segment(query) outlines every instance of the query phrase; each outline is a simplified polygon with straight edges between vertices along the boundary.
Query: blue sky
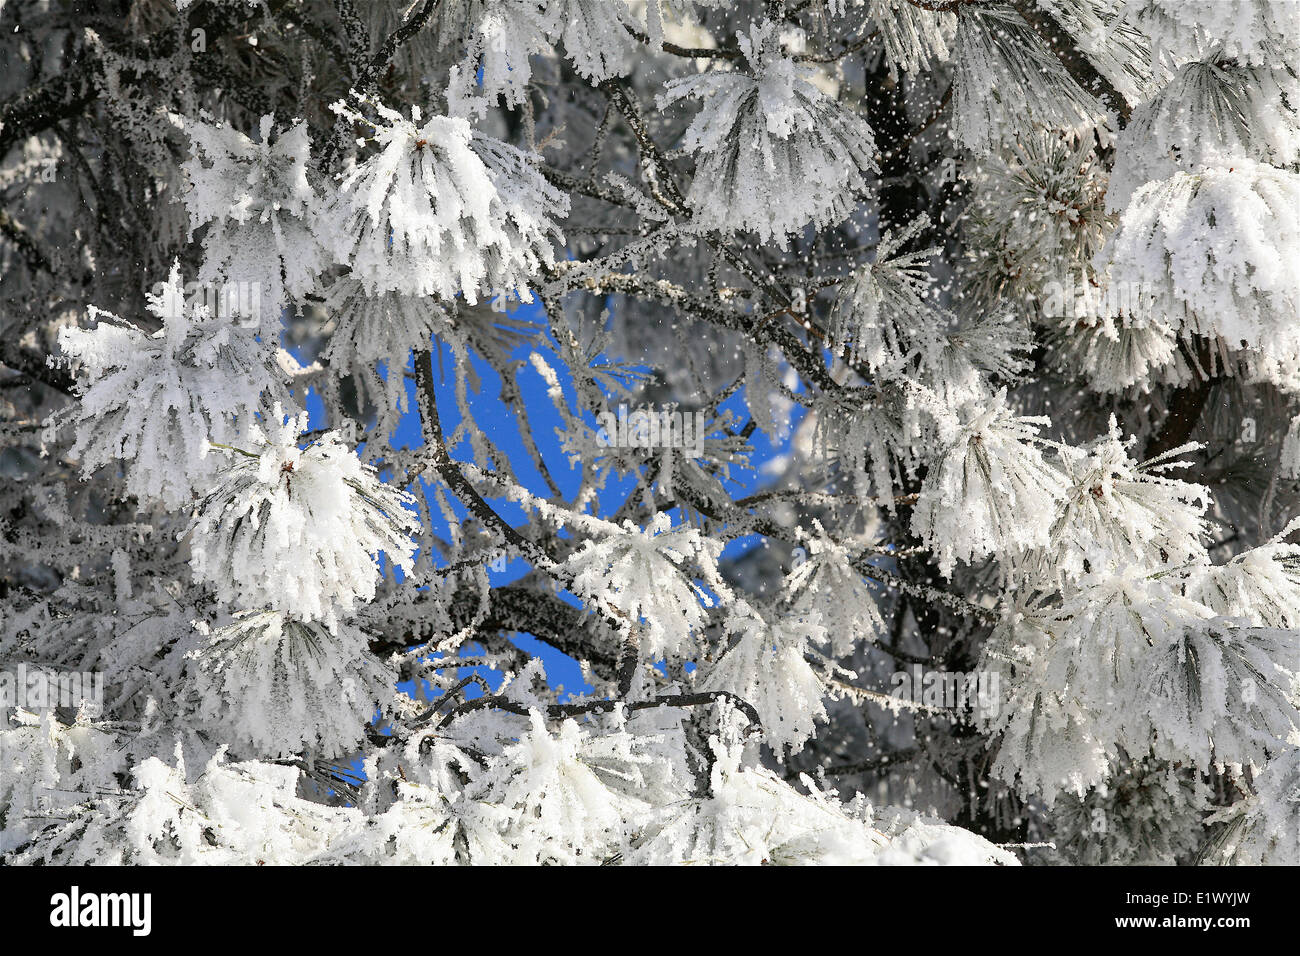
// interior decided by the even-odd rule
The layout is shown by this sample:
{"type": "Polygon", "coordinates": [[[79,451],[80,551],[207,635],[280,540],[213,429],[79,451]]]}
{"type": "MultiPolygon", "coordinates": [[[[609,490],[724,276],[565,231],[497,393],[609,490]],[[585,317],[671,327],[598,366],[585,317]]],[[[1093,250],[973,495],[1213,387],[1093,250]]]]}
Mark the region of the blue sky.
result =
{"type": "MultiPolygon", "coordinates": [[[[479,391],[470,395],[470,406],[476,422],[509,459],[521,482],[532,492],[545,497],[549,491],[521,438],[515,417],[499,398],[501,380],[491,368],[476,357],[473,361],[481,381],[479,391]]],[[[566,495],[576,492],[580,482],[580,465],[570,465],[554,432],[563,423],[553,406],[540,375],[526,362],[519,375],[521,392],[538,447],[555,482],[566,495]]],[[[521,649],[542,659],[550,685],[563,687],[566,696],[592,691],[584,682],[577,662],[530,635],[518,635],[513,639],[521,649]]],[[[750,472],[734,472],[732,492],[736,497],[757,489],[762,480],[761,465],[786,449],[784,445],[773,447],[761,431],[753,432],[750,472]]],[[[444,433],[451,434],[461,417],[455,399],[454,362],[449,346],[443,346],[442,365],[446,376],[438,385],[439,410],[444,433]]],[[[392,439],[395,447],[416,447],[422,442],[419,412],[413,400],[392,439]]],[[[602,515],[622,502],[635,483],[631,477],[621,480],[613,476],[599,497],[602,515]]],[[[527,572],[528,564],[519,558],[507,563],[503,570],[488,572],[494,586],[514,580],[527,572]]],[[[498,512],[514,524],[523,523],[526,517],[522,509],[510,502],[489,499],[498,512]]],[[[316,394],[308,394],[306,404],[314,428],[324,426],[323,405],[316,394]]],[[[545,330],[545,320],[538,306],[523,304],[516,309],[513,316],[538,323],[545,330]]],[[[722,406],[734,412],[743,422],[748,417],[741,391],[722,406]]],[[[568,396],[572,397],[572,383],[559,362],[548,356],[568,396]]],[[[731,555],[758,543],[753,538],[733,541],[726,553],[731,555]]],[[[449,449],[454,458],[468,461],[471,457],[467,446],[449,449]]],[[[493,687],[499,686],[500,674],[485,669],[480,671],[493,687]]],[[[436,507],[433,511],[436,534],[447,534],[436,507]]],[[[526,359],[533,347],[523,344],[513,357],[526,359]]],[[[471,669],[461,669],[459,676],[471,674],[471,669]]],[[[408,380],[408,389],[413,397],[414,385],[408,380]]],[[[435,377],[440,367],[435,355],[435,377]]],[[[576,598],[561,594],[576,605],[576,598]]],[[[412,691],[408,683],[402,690],[412,691]]],[[[472,698],[478,690],[470,688],[472,698]]]]}

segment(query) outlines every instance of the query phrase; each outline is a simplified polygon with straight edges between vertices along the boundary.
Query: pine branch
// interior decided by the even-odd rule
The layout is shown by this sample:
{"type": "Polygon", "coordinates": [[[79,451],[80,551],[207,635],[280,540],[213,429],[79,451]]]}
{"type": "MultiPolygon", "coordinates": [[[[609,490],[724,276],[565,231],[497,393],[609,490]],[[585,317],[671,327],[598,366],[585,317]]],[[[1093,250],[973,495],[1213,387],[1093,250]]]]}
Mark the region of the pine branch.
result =
{"type": "MultiPolygon", "coordinates": [[[[583,715],[608,713],[620,708],[630,713],[667,707],[684,708],[714,704],[723,701],[729,702],[744,714],[750,725],[749,733],[761,732],[762,726],[757,711],[747,701],[727,691],[708,691],[708,692],[662,695],[649,700],[631,701],[608,699],[589,701],[577,704],[555,704],[547,707],[546,716],[551,719],[565,719],[583,715]]],[[[443,717],[438,727],[443,728],[459,717],[478,710],[494,708],[521,716],[529,716],[531,709],[522,704],[499,695],[479,697],[459,705],[443,717]]]]}
{"type": "Polygon", "coordinates": [[[1131,118],[1132,107],[1108,79],[1100,73],[1054,16],[1035,0],[1009,0],[1010,4],[1045,42],[1071,77],[1085,90],[1098,97],[1102,104],[1117,115],[1119,127],[1124,128],[1131,118]]]}

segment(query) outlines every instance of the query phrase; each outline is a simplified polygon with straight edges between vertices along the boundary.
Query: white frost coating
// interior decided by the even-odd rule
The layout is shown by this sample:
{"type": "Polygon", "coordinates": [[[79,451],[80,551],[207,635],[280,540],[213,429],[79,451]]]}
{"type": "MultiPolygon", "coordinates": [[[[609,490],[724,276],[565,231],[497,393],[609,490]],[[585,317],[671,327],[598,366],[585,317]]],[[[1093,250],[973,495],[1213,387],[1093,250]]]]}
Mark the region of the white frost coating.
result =
{"type": "Polygon", "coordinates": [[[472,4],[468,3],[442,7],[442,17],[458,14],[472,18],[472,31],[467,38],[465,57],[450,72],[450,94],[459,105],[473,110],[477,105],[473,98],[479,95],[502,98],[509,106],[518,106],[524,101],[532,78],[532,60],[551,51],[550,37],[555,27],[555,9],[527,0],[477,0],[472,4]]]}
{"type": "Polygon", "coordinates": [[[1148,184],[1137,191],[1100,258],[1112,284],[1131,284],[1151,299],[1153,315],[1170,326],[1222,338],[1228,346],[1282,354],[1300,349],[1300,327],[1295,322],[1300,299],[1300,175],[1242,159],[1233,167],[1178,173],[1168,179],[1148,184]]]}
{"type": "Polygon", "coordinates": [[[564,562],[565,572],[572,575],[573,591],[581,596],[599,600],[622,615],[629,627],[644,622],[639,632],[642,655],[652,660],[680,653],[691,645],[691,634],[706,622],[705,606],[712,602],[708,595],[691,577],[691,564],[699,565],[707,584],[720,585],[714,565],[720,548],[694,528],[672,528],[669,515],[661,513],[643,530],[627,522],[624,533],[609,535],[599,542],[588,540],[564,562]]]}
{"type": "Polygon", "coordinates": [[[642,26],[625,0],[553,0],[544,4],[533,0],[473,0],[462,5],[472,27],[464,56],[452,72],[451,85],[455,96],[474,109],[471,97],[502,98],[508,105],[517,106],[525,101],[533,76],[533,58],[554,57],[556,44],[562,41],[565,53],[578,74],[597,82],[627,73],[641,47],[628,29],[642,30],[642,26]]]}
{"type": "Polygon", "coordinates": [[[814,523],[817,533],[806,538],[808,554],[797,563],[786,579],[784,587],[794,613],[820,622],[832,654],[836,657],[846,656],[861,644],[871,642],[887,633],[877,602],[879,591],[868,584],[862,574],[852,566],[853,554],[848,546],[836,542],[824,533],[819,523],[814,523]]]}
{"type": "Polygon", "coordinates": [[[1113,574],[1095,574],[1084,579],[1056,614],[1032,614],[996,634],[985,648],[983,665],[1000,670],[1005,699],[990,721],[990,728],[1003,733],[994,771],[1002,779],[1015,782],[1024,792],[1041,794],[1049,802],[1066,789],[1079,795],[1108,778],[1120,747],[1132,753],[1145,753],[1150,744],[1152,700],[1147,680],[1154,646],[1166,646],[1181,636],[1182,629],[1210,618],[1211,611],[1144,577],[1141,571],[1130,567],[1113,574]],[[1147,701],[1147,707],[1131,707],[1133,701],[1147,701]]]}
{"type": "Polygon", "coordinates": [[[585,853],[618,844],[624,813],[635,813],[640,803],[609,788],[600,771],[603,766],[621,765],[637,775],[638,764],[647,762],[632,752],[633,740],[627,733],[593,736],[581,730],[573,720],[564,720],[555,734],[550,731],[539,713],[532,711],[529,731],[502,753],[503,765],[519,768],[517,772],[499,775],[482,799],[499,804],[511,811],[507,830],[511,842],[522,847],[529,858],[577,864],[585,853]]]}
{"type": "Polygon", "coordinates": [[[141,510],[156,502],[175,512],[188,505],[195,493],[207,493],[221,465],[206,449],[208,440],[227,443],[239,440],[247,422],[267,410],[271,400],[285,400],[285,392],[273,369],[271,352],[255,338],[254,332],[208,316],[201,306],[187,303],[179,266],[175,265],[158,295],[148,294],[148,311],[163,324],[153,336],[95,309],[100,324],[90,331],[68,326],[59,332],[60,348],[81,370],[80,403],[72,415],[77,439],[72,454],[80,459],[84,476],[113,463],[122,462],[126,493],[137,497],[141,510]]]}
{"type": "Polygon", "coordinates": [[[356,747],[367,724],[380,706],[391,698],[393,677],[368,650],[366,635],[344,624],[331,633],[319,623],[302,623],[278,613],[254,612],[236,617],[235,622],[214,632],[204,646],[191,652],[186,685],[191,695],[193,716],[200,725],[239,752],[269,757],[288,756],[305,750],[329,759],[340,757],[356,747]]]}
{"type": "Polygon", "coordinates": [[[1055,626],[1046,613],[1018,612],[995,630],[981,651],[980,669],[997,675],[1002,698],[988,719],[987,729],[998,735],[997,756],[990,769],[994,776],[1026,793],[1034,793],[1051,804],[1063,791],[1081,795],[1097,782],[1107,778],[1111,769],[1104,742],[1098,738],[1087,701],[1059,680],[1058,635],[1048,629],[1055,626]]]}
{"type": "Polygon", "coordinates": [[[332,843],[360,823],[359,812],[310,802],[296,796],[297,768],[258,762],[226,763],[222,753],[212,758],[197,779],[188,780],[184,761],[178,752],[175,766],[153,756],[132,768],[133,789],[97,798],[93,806],[72,817],[72,824],[50,828],[19,857],[23,863],[165,865],[302,865],[322,856],[332,843]],[[70,841],[68,830],[84,829],[70,841]]]}
{"type": "Polygon", "coordinates": [[[1179,60],[1202,58],[1212,51],[1225,58],[1238,58],[1251,65],[1275,62],[1279,56],[1294,51],[1295,38],[1300,35],[1300,5],[1290,0],[1136,0],[1125,12],[1125,19],[1135,24],[1151,38],[1153,51],[1158,57],[1179,60]]]}
{"type": "Polygon", "coordinates": [[[130,790],[105,790],[41,831],[12,858],[19,863],[269,865],[361,863],[458,864],[742,864],[1016,865],[1015,856],[972,833],[905,810],[884,809],[877,820],[861,798],[845,804],[804,776],[806,795],[755,762],[735,736],[725,712],[722,732],[709,742],[714,754],[707,796],[697,796],[651,752],[657,738],[626,732],[617,716],[611,729],[591,734],[569,720],[552,732],[535,712],[521,727],[518,742],[495,754],[477,759],[434,735],[402,752],[401,768],[367,789],[389,793],[384,807],[333,808],[297,797],[298,768],[255,761],[229,762],[220,752],[192,777],[178,751],[171,763],[152,756],[134,765],[130,790]],[[650,807],[640,797],[655,796],[650,807]]]}
{"type": "Polygon", "coordinates": [[[550,5],[556,10],[559,37],[577,72],[596,81],[626,74],[640,48],[628,28],[640,30],[640,24],[625,0],[563,0],[550,5]]]}
{"type": "Polygon", "coordinates": [[[332,372],[339,376],[351,375],[364,398],[378,407],[382,421],[389,432],[396,427],[400,413],[408,410],[408,392],[404,372],[413,350],[429,350],[435,334],[451,329],[446,311],[432,298],[389,292],[370,295],[355,277],[345,276],[335,281],[327,293],[323,307],[336,324],[324,354],[332,372]],[[382,376],[377,367],[381,362],[385,367],[382,376]]]}
{"type": "Polygon", "coordinates": [[[1230,768],[1239,774],[1244,767],[1261,767],[1289,736],[1300,730],[1300,664],[1295,631],[1237,626],[1221,620],[1205,627],[1187,629],[1185,633],[1157,648],[1158,654],[1150,664],[1146,686],[1152,696],[1152,753],[1171,762],[1188,762],[1199,767],[1230,768]]]}
{"type": "Polygon", "coordinates": [[[700,101],[701,107],[683,136],[682,147],[696,156],[696,169],[687,198],[696,225],[726,231],[751,231],[784,247],[788,236],[809,224],[824,225],[840,222],[852,210],[856,195],[866,188],[865,171],[876,169],[874,136],[867,122],[807,82],[807,71],[782,53],[774,28],[766,24],[736,37],[749,71],[714,71],[669,82],[658,99],[661,109],[686,98],[700,101]]]}
{"type": "Polygon", "coordinates": [[[1276,540],[1241,553],[1221,566],[1199,566],[1189,572],[1186,592],[1189,597],[1204,604],[1221,616],[1244,619],[1257,626],[1282,629],[1300,629],[1300,546],[1283,543],[1276,540]]]}
{"type": "Polygon", "coordinates": [[[880,33],[886,56],[895,69],[910,73],[929,68],[949,58],[951,43],[957,19],[950,13],[932,11],[903,0],[868,0],[867,15],[880,33]]]}
{"type": "MultiPolygon", "coordinates": [[[[541,266],[554,264],[552,241],[563,241],[555,221],[568,211],[567,197],[546,183],[530,164],[529,157],[513,147],[473,133],[466,119],[434,115],[421,124],[419,108],[412,108],[412,121],[385,106],[374,106],[382,121],[373,130],[380,151],[345,175],[326,215],[336,232],[335,254],[371,294],[396,292],[407,295],[436,295],[449,300],[461,294],[473,305],[483,296],[514,295],[531,303],[528,280],[541,266]]],[[[364,118],[341,102],[332,107],[342,118],[370,125],[364,118]]]]}
{"type": "Polygon", "coordinates": [[[49,816],[82,801],[84,791],[116,787],[115,773],[125,768],[114,735],[90,722],[79,720],[69,725],[62,724],[49,709],[39,715],[17,708],[11,711],[0,709],[0,807],[4,808],[5,825],[0,830],[0,853],[7,853],[21,846],[43,829],[49,816]]]}
{"type": "Polygon", "coordinates": [[[151,63],[142,87],[137,59],[38,17],[13,42],[89,55],[101,67],[56,136],[25,136],[0,179],[15,201],[0,238],[7,315],[0,350],[0,863],[943,864],[1042,863],[1297,862],[1300,627],[1300,416],[1300,163],[1296,35],[1272,7],[1112,0],[984,0],[931,11],[904,0],[735,5],[727,0],[377,0],[338,5],[338,30],[306,31],[276,3],[253,34],[151,63]],[[128,302],[182,250],[201,264],[206,313],[175,270],[152,301],[78,331],[80,303],[128,302]],[[345,106],[284,114],[314,68],[341,58],[365,65],[345,106]],[[621,405],[700,426],[671,434],[609,427],[621,405]],[[66,686],[58,711],[46,692],[9,697],[22,665],[66,686]],[[544,673],[533,638],[576,661],[580,683],[544,673]],[[1133,109],[1124,129],[1104,107],[1094,68],[1133,109]],[[999,848],[928,816],[932,811],[1017,842],[999,848]],[[890,155],[876,156],[870,124],[890,121],[890,155]],[[444,383],[416,373],[436,351],[444,383]],[[174,90],[170,114],[147,93],[174,90]]]}
{"type": "Polygon", "coordinates": [[[999,630],[984,650],[983,665],[1000,670],[1007,697],[989,725],[1003,736],[994,772],[1029,793],[1038,793],[1050,801],[1067,789],[1079,795],[1103,782],[1128,755],[1152,755],[1169,763],[1238,768],[1261,764],[1300,725],[1294,657],[1294,632],[1240,626],[1179,592],[1176,581],[1131,566],[1092,573],[1065,589],[1063,605],[1055,612],[1036,611],[999,630]]]}
{"type": "Polygon", "coordinates": [[[380,552],[403,571],[411,569],[415,546],[408,533],[419,525],[407,506],[414,503],[409,495],[383,482],[331,433],[302,449],[295,442],[308,423],[305,415],[285,421],[277,406],[265,433],[256,428],[251,436],[260,440],[255,450],[226,451],[229,459],[220,484],[202,501],[190,527],[193,570],[197,579],[211,585],[221,601],[240,608],[277,610],[304,621],[320,621],[336,632],[339,614],[351,614],[357,601],[367,602],[374,599],[380,552]]]}
{"type": "Polygon", "coordinates": [[[1212,61],[1185,64],[1158,94],[1134,110],[1131,120],[1117,138],[1116,158],[1107,193],[1107,209],[1123,211],[1136,191],[1150,181],[1166,179],[1179,171],[1193,172],[1203,166],[1230,168],[1243,159],[1281,167],[1300,161],[1300,79],[1285,67],[1274,64],[1246,67],[1212,61]]]}
{"type": "Polygon", "coordinates": [[[966,830],[946,824],[942,820],[907,809],[886,807],[874,811],[875,826],[889,841],[870,861],[873,865],[890,866],[956,866],[1019,865],[1016,857],[1011,853],[966,830]]]}
{"type": "Polygon", "coordinates": [[[987,153],[1016,138],[1028,126],[1051,129],[1079,127],[1099,119],[1104,112],[1101,103],[1070,77],[1045,41],[1009,5],[965,5],[959,8],[954,57],[954,110],[952,132],[959,143],[978,153],[987,153]]]}
{"type": "Polygon", "coordinates": [[[1077,580],[1085,571],[1085,564],[1115,566],[1131,563],[1148,566],[1173,566],[1204,559],[1204,540],[1208,532],[1204,517],[1210,498],[1208,489],[1161,474],[1179,466],[1175,452],[1156,462],[1137,463],[1127,453],[1133,441],[1124,442],[1112,417],[1109,432],[1083,448],[1063,450],[1059,460],[1068,486],[1051,526],[1043,556],[1056,575],[1077,580]]]}
{"type": "Polygon", "coordinates": [[[942,573],[950,576],[958,560],[969,562],[992,553],[1014,552],[1046,544],[1056,505],[1065,490],[1061,473],[1044,460],[1038,430],[1046,419],[1011,415],[1003,391],[984,406],[972,404],[962,411],[964,422],[944,444],[944,448],[922,486],[913,516],[912,530],[934,550],[942,573]]]}
{"type": "Polygon", "coordinates": [[[801,750],[815,729],[815,723],[826,718],[823,702],[827,689],[805,658],[811,646],[825,641],[826,631],[815,617],[793,616],[787,619],[768,620],[750,608],[740,608],[729,624],[731,632],[730,645],[716,662],[701,666],[700,689],[730,692],[753,705],[761,721],[764,737],[778,756],[801,750]]]}
{"type": "Polygon", "coordinates": [[[320,210],[318,199],[307,178],[310,146],[306,122],[300,121],[272,137],[274,116],[263,116],[257,143],[230,126],[202,121],[186,121],[183,126],[191,142],[190,158],[181,165],[190,183],[184,196],[192,233],[207,224],[203,239],[204,259],[200,281],[231,284],[216,289],[226,310],[242,319],[259,319],[262,330],[278,334],[282,310],[290,297],[297,298],[310,291],[329,260],[316,220],[320,210]]]}
{"type": "Polygon", "coordinates": [[[807,776],[800,781],[811,791],[807,797],[768,770],[744,758],[744,748],[724,727],[724,732],[709,739],[714,758],[711,769],[709,795],[664,806],[651,816],[650,822],[632,842],[626,861],[633,864],[671,865],[738,864],[822,865],[955,863],[1016,865],[1014,856],[973,834],[932,820],[922,820],[907,811],[884,811],[884,825],[874,823],[872,810],[860,800],[847,804],[819,790],[807,776]]]}
{"type": "Polygon", "coordinates": [[[1287,747],[1255,776],[1258,792],[1217,812],[1211,820],[1223,826],[1209,847],[1206,863],[1213,864],[1300,866],[1300,746],[1292,745],[1287,747]]]}
{"type": "Polygon", "coordinates": [[[858,268],[841,286],[834,306],[832,332],[835,341],[846,346],[848,362],[864,361],[874,372],[901,377],[901,366],[927,345],[923,335],[941,320],[931,314],[936,310],[925,300],[930,287],[929,262],[941,250],[930,248],[902,254],[901,249],[930,225],[929,216],[921,215],[896,235],[890,230],[884,231],[876,248],[874,260],[858,268]]]}
{"type": "Polygon", "coordinates": [[[1152,381],[1163,379],[1178,381],[1182,366],[1179,361],[1177,330],[1166,323],[1143,314],[1124,311],[1117,314],[1104,314],[1086,317],[1067,317],[1061,320],[1062,337],[1069,352],[1082,366],[1093,389],[1103,393],[1122,392],[1134,386],[1148,387],[1152,381]]]}

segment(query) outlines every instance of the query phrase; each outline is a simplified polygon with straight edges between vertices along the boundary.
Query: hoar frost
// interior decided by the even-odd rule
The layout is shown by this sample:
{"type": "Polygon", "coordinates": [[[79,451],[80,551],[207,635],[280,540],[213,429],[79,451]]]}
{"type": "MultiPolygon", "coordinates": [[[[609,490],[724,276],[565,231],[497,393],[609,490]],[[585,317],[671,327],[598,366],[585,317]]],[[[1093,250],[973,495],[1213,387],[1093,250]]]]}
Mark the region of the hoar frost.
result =
{"type": "Polygon", "coordinates": [[[220,484],[202,500],[191,525],[192,562],[196,578],[211,585],[221,600],[239,608],[280,610],[306,622],[319,621],[336,630],[339,614],[350,615],[358,601],[367,602],[374,598],[381,552],[395,567],[410,570],[415,544],[408,535],[418,524],[407,508],[412,497],[384,483],[331,433],[300,449],[296,439],[306,429],[306,416],[284,420],[277,406],[265,432],[256,428],[250,437],[261,440],[250,449],[219,449],[231,457],[220,484]]]}
{"type": "Polygon", "coordinates": [[[701,101],[701,107],[685,133],[682,146],[697,156],[697,170],[688,198],[696,223],[706,228],[755,232],[760,238],[784,245],[787,236],[809,224],[834,224],[849,214],[851,197],[865,186],[864,172],[875,168],[873,135],[868,123],[809,83],[797,64],[782,53],[775,30],[758,28],[736,37],[749,71],[712,72],[671,82],[659,99],[662,107],[687,98],[701,101]]]}
{"type": "Polygon", "coordinates": [[[8,110],[0,134],[0,264],[6,290],[0,339],[0,693],[11,685],[9,664],[103,676],[105,699],[63,709],[0,708],[0,863],[732,864],[1295,863],[1300,837],[1300,544],[1300,343],[1297,4],[1241,0],[1068,0],[940,5],[893,0],[784,4],[714,0],[474,0],[209,4],[226,41],[164,56],[183,24],[167,4],[150,4],[141,39],[20,13],[33,3],[0,2],[0,51],[27,66],[12,92],[23,103],[79,75],[94,95],[60,98],[56,111],[8,110]],[[992,707],[909,707],[880,691],[910,666],[978,680],[992,707]],[[691,419],[694,442],[597,442],[621,406],[691,419]],[[548,678],[535,645],[572,659],[581,684],[548,678]]]}
{"type": "Polygon", "coordinates": [[[67,327],[60,331],[60,348],[83,375],[74,451],[87,475],[104,466],[122,462],[126,493],[136,497],[142,508],[155,499],[173,511],[185,507],[196,493],[205,494],[220,473],[220,464],[208,451],[208,441],[231,442],[239,440],[251,421],[268,410],[271,400],[285,396],[282,386],[270,369],[268,351],[252,332],[210,315],[202,305],[188,301],[178,264],[156,294],[148,295],[148,313],[162,324],[153,335],[110,314],[94,311],[99,321],[94,329],[67,327]]]}
{"type": "Polygon", "coordinates": [[[514,294],[529,302],[528,277],[554,260],[551,243],[560,238],[556,219],[567,210],[567,198],[529,169],[527,158],[514,148],[475,133],[464,118],[434,115],[424,122],[416,106],[409,121],[388,107],[376,106],[381,122],[374,124],[340,102],[333,107],[345,120],[372,126],[379,152],[350,171],[343,179],[327,215],[335,232],[337,255],[372,295],[385,292],[451,298],[461,293],[472,304],[482,296],[514,294]]]}

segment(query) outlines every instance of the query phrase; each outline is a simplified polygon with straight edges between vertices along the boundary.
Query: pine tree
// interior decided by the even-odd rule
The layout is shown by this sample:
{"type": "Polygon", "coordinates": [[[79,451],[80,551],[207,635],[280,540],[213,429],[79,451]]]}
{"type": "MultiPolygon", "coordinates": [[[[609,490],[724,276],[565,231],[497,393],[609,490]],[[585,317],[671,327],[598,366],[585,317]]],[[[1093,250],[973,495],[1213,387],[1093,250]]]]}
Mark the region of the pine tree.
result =
{"type": "Polygon", "coordinates": [[[0,15],[0,861],[19,863],[1300,863],[1300,4],[1289,0],[372,0],[131,0],[127,3],[9,0],[0,15]]]}

